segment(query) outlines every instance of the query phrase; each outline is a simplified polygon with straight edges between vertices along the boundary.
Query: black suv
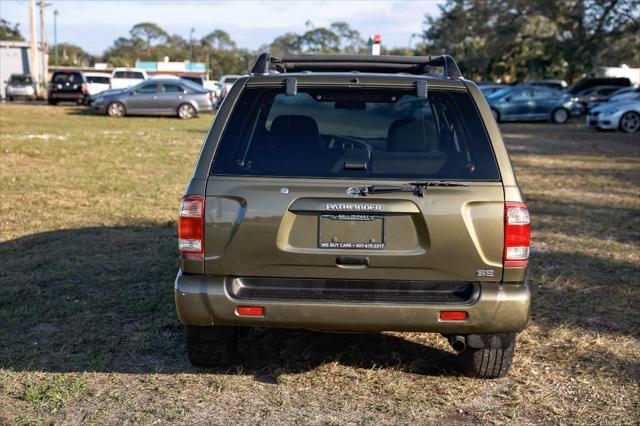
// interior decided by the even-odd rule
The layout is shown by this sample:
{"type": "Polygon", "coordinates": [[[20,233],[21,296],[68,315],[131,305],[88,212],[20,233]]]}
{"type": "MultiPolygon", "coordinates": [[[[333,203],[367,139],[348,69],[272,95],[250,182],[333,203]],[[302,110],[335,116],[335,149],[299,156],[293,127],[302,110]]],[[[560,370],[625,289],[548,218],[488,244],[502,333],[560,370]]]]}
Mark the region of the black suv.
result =
{"type": "Polygon", "coordinates": [[[77,102],[79,104],[88,104],[90,97],[87,87],[87,81],[83,73],[78,71],[66,71],[55,71],[48,86],[48,103],[54,105],[61,101],[77,102]]]}

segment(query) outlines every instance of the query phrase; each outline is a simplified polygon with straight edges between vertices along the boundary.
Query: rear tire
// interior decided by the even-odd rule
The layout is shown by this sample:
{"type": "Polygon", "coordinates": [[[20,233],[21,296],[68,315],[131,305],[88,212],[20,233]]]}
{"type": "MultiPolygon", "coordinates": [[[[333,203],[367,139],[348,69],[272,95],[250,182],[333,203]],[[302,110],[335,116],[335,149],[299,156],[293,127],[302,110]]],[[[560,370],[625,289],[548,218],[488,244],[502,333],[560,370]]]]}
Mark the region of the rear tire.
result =
{"type": "Polygon", "coordinates": [[[187,354],[190,362],[193,366],[200,367],[206,367],[227,366],[234,362],[236,358],[236,351],[238,332],[237,327],[223,326],[185,326],[185,330],[187,354]]]}
{"type": "Polygon", "coordinates": [[[563,124],[567,122],[569,118],[570,114],[568,110],[564,108],[557,108],[552,112],[551,117],[552,121],[557,124],[563,124]]]}
{"type": "Polygon", "coordinates": [[[122,103],[118,102],[111,102],[107,107],[107,114],[112,117],[122,117],[126,114],[126,110],[124,105],[122,103]]]}
{"type": "Polygon", "coordinates": [[[196,110],[195,109],[191,104],[185,104],[187,103],[180,105],[177,111],[178,118],[183,119],[189,119],[193,118],[196,114],[196,110]]]}
{"type": "Polygon", "coordinates": [[[637,132],[640,128],[640,114],[633,111],[624,113],[620,120],[620,129],[624,132],[628,133],[632,133],[637,132]]]}
{"type": "Polygon", "coordinates": [[[509,339],[509,345],[503,348],[482,348],[480,349],[467,347],[459,356],[460,370],[465,376],[479,378],[500,378],[506,376],[510,368],[513,358],[515,350],[515,334],[512,334],[509,339]]]}

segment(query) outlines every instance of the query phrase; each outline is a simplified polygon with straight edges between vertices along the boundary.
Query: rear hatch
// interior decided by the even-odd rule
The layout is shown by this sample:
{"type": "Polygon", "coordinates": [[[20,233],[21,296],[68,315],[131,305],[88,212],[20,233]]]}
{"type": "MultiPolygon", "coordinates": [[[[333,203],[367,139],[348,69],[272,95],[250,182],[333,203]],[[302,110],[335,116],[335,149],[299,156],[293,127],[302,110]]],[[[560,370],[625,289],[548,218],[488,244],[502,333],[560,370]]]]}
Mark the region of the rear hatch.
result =
{"type": "Polygon", "coordinates": [[[418,96],[415,89],[333,88],[299,88],[295,94],[286,95],[281,87],[245,87],[219,143],[206,189],[205,249],[205,273],[228,276],[461,281],[499,281],[502,276],[504,193],[493,150],[474,102],[463,86],[459,89],[429,90],[428,97],[418,96]]]}
{"type": "Polygon", "coordinates": [[[67,93],[82,92],[84,80],[79,72],[56,72],[52,77],[51,83],[52,85],[51,90],[62,93],[67,93]]]}

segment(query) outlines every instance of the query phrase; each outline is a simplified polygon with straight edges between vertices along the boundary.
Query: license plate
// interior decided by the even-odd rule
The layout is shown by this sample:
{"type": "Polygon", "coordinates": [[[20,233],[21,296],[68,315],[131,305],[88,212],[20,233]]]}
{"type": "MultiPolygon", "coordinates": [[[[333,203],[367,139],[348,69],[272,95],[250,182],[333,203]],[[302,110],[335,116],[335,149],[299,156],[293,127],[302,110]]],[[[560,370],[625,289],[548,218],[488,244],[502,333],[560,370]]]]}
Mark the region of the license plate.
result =
{"type": "Polygon", "coordinates": [[[380,250],[385,248],[385,221],[382,216],[349,214],[328,214],[319,216],[318,237],[318,247],[330,249],[361,249],[380,250]]]}

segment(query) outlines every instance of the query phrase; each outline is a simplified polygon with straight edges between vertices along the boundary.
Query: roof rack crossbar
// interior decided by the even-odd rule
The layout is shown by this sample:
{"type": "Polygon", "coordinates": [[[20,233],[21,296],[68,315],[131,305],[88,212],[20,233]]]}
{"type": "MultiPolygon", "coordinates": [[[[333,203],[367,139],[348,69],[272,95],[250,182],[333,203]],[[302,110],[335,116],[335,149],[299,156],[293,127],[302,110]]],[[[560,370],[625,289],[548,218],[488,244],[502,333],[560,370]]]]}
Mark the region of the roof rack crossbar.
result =
{"type": "Polygon", "coordinates": [[[271,70],[283,73],[307,71],[343,72],[351,71],[392,73],[427,74],[432,67],[442,67],[444,77],[452,79],[461,79],[462,75],[455,60],[449,55],[431,56],[400,56],[384,55],[376,56],[354,55],[286,55],[281,57],[271,56],[268,52],[264,52],[258,58],[252,70],[252,74],[268,74],[271,70]]]}

